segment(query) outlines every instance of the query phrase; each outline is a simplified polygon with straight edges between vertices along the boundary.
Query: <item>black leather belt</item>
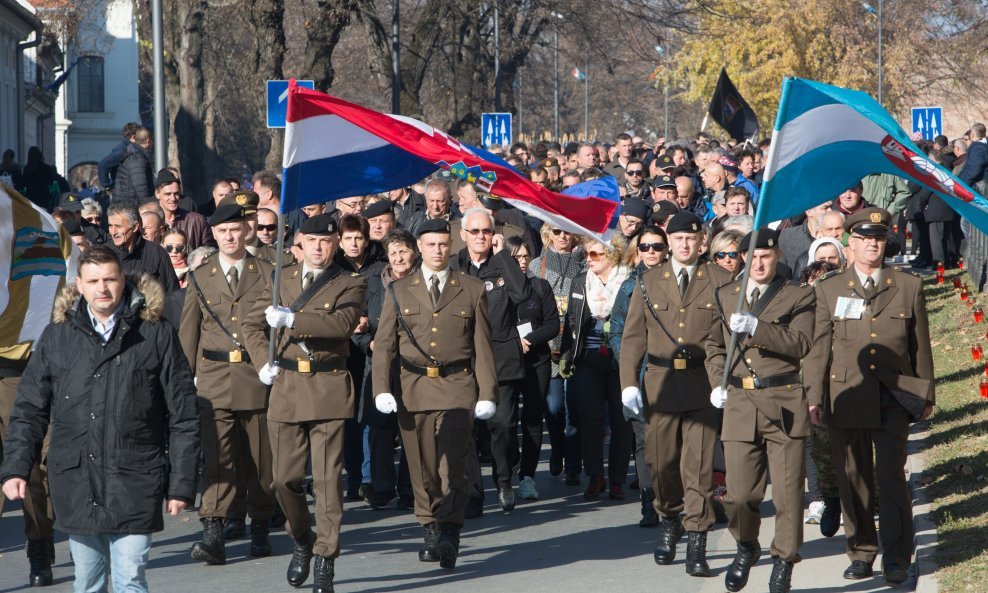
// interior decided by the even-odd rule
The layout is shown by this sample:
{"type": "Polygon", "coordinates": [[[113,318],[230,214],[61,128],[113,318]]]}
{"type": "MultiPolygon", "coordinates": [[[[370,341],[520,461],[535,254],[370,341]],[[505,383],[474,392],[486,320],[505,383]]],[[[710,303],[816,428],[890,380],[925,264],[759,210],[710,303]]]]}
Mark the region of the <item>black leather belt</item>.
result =
{"type": "Polygon", "coordinates": [[[239,350],[227,351],[203,350],[202,357],[207,360],[219,362],[238,363],[250,363],[251,360],[249,355],[245,350],[239,350]]]}
{"type": "Polygon", "coordinates": [[[799,373],[794,372],[771,376],[766,378],[755,378],[749,377],[741,378],[732,376],[730,379],[730,386],[747,390],[764,389],[802,383],[799,373]]]}
{"type": "Polygon", "coordinates": [[[339,359],[324,361],[311,361],[307,359],[302,359],[294,360],[282,358],[278,361],[279,366],[284,369],[305,374],[326,372],[336,374],[346,372],[346,359],[339,359]]]}
{"type": "Polygon", "coordinates": [[[702,368],[704,364],[705,357],[678,358],[674,359],[668,359],[655,356],[649,353],[647,359],[648,364],[670,369],[679,370],[702,368]]]}
{"type": "Polygon", "coordinates": [[[453,374],[470,372],[471,368],[469,361],[463,361],[447,364],[441,364],[437,366],[424,366],[416,365],[403,357],[399,357],[402,368],[418,375],[434,378],[446,377],[453,374]]]}

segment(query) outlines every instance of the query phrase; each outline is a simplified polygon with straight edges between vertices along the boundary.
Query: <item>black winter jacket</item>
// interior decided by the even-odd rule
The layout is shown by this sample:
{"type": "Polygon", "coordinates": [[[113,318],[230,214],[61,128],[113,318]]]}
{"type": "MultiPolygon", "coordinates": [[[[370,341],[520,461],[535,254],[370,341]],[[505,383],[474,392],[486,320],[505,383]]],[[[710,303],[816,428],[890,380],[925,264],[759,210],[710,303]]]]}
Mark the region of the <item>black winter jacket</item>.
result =
{"type": "Polygon", "coordinates": [[[153,170],[148,152],[142,147],[132,142],[127,148],[127,152],[117,167],[117,171],[114,180],[113,201],[131,199],[139,202],[154,195],[153,170]]]}

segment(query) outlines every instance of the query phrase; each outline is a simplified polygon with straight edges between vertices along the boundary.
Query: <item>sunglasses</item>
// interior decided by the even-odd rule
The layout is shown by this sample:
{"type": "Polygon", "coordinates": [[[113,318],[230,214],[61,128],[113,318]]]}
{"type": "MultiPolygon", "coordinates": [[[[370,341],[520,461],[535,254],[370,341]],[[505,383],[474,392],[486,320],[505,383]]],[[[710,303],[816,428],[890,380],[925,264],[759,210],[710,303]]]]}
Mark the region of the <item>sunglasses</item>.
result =
{"type": "Polygon", "coordinates": [[[182,244],[166,244],[162,246],[166,252],[170,254],[175,253],[179,254],[184,253],[186,249],[186,245],[182,244]]]}
{"type": "Polygon", "coordinates": [[[573,234],[569,232],[561,229],[552,229],[550,233],[554,236],[559,236],[563,234],[569,235],[573,234]]]}
{"type": "Polygon", "coordinates": [[[639,252],[645,253],[651,250],[658,252],[666,250],[666,245],[663,243],[641,243],[638,247],[639,252]]]}
{"type": "Polygon", "coordinates": [[[485,235],[493,235],[493,229],[489,228],[475,228],[473,229],[463,229],[468,233],[473,236],[480,234],[485,235]]]}
{"type": "Polygon", "coordinates": [[[101,220],[100,216],[87,216],[82,218],[89,222],[94,224],[98,224],[101,220]]]}
{"type": "Polygon", "coordinates": [[[638,176],[642,176],[643,174],[643,170],[626,170],[626,175],[638,176]]]}
{"type": "Polygon", "coordinates": [[[595,251],[588,251],[587,254],[588,259],[592,261],[598,261],[604,254],[603,252],[595,251]]]}
{"type": "Polygon", "coordinates": [[[517,260],[530,260],[532,259],[530,255],[528,254],[519,254],[512,256],[517,260]]]}
{"type": "Polygon", "coordinates": [[[259,224],[255,226],[258,231],[273,232],[277,231],[277,224],[259,224]]]}
{"type": "Polygon", "coordinates": [[[714,254],[716,259],[724,259],[726,258],[737,259],[739,255],[739,251],[719,251],[714,254]]]}

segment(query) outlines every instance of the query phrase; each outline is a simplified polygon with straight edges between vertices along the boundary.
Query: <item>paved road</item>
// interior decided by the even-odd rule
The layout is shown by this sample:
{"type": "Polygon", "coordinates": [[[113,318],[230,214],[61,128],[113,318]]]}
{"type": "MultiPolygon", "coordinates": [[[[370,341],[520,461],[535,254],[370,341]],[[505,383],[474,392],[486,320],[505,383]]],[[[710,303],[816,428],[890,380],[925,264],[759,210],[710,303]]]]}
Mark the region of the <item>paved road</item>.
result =
{"type": "MultiPolygon", "coordinates": [[[[542,501],[520,503],[513,513],[503,514],[496,505],[493,490],[487,493],[488,504],[483,518],[467,521],[459,563],[452,574],[416,560],[422,532],[408,512],[372,510],[364,503],[348,503],[344,516],[341,557],[337,561],[336,590],[341,593],[401,591],[459,593],[488,592],[497,590],[545,593],[560,592],[681,592],[714,593],[723,591],[723,573],[733,557],[735,545],[725,526],[719,524],[709,539],[709,560],[716,577],[705,580],[686,576],[682,562],[685,538],[674,566],[656,567],[651,557],[656,530],[638,528],[639,504],[636,491],[630,489],[628,501],[583,501],[582,488],[563,485],[561,478],[551,478],[544,463],[537,477],[542,501]]],[[[275,554],[262,560],[247,557],[248,540],[237,541],[227,547],[228,565],[214,568],[192,562],[187,552],[199,534],[195,513],[187,512],[178,518],[166,517],[164,532],[155,535],[148,578],[151,591],[158,593],[201,591],[246,593],[292,591],[283,578],[292,546],[282,530],[271,534],[275,554]]],[[[794,590],[818,593],[888,591],[880,577],[857,583],[840,578],[847,563],[842,532],[832,539],[821,538],[817,526],[808,525],[800,563],[794,573],[794,590]]],[[[20,508],[9,504],[0,525],[0,593],[26,590],[28,566],[23,547],[20,508]]],[[[766,591],[772,562],[767,558],[773,525],[771,504],[763,504],[762,538],[763,558],[753,571],[747,591],[766,591]]],[[[58,538],[54,586],[45,590],[55,593],[71,591],[72,568],[64,535],[58,538]]]]}

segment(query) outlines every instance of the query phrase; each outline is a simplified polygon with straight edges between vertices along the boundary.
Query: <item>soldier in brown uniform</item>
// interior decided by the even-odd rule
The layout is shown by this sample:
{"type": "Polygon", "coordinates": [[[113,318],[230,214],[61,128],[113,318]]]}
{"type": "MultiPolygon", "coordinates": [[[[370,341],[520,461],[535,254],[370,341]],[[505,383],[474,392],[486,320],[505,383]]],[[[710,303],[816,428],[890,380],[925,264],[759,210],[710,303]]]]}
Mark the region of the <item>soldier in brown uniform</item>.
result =
{"type": "Polygon", "coordinates": [[[848,243],[854,260],[845,271],[824,277],[816,283],[817,307],[813,349],[805,363],[805,381],[811,405],[825,407],[841,501],[850,564],[843,577],[857,580],[871,576],[879,540],[874,521],[875,475],[877,469],[879,521],[885,581],[894,584],[905,582],[912,555],[914,534],[910,492],[904,475],[909,424],[929,416],[935,403],[934,374],[926,306],[920,277],[883,265],[886,239],[892,216],[882,208],[866,208],[848,217],[843,228],[852,235],[848,243]]]}
{"type": "Polygon", "coordinates": [[[685,531],[689,532],[687,549],[686,572],[693,576],[711,576],[706,560],[706,534],[716,521],[713,506],[713,454],[717,428],[717,413],[709,401],[711,386],[704,368],[705,344],[717,320],[714,291],[731,280],[730,274],[715,263],[698,262],[702,227],[699,218],[686,211],[673,216],[666,229],[671,253],[668,261],[639,276],[639,285],[631,296],[622,341],[620,364],[623,404],[635,413],[643,408],[647,423],[645,453],[652,472],[652,485],[656,494],[655,507],[660,517],[660,535],[653,555],[657,564],[668,565],[675,559],[676,544],[685,531]],[[643,361],[647,366],[644,378],[644,406],[638,387],[639,369],[643,361]],[[685,521],[679,517],[685,510],[685,521]]]}
{"type": "Polygon", "coordinates": [[[309,217],[300,227],[303,261],[283,268],[280,285],[280,306],[272,307],[270,290],[260,297],[243,326],[251,352],[267,349],[269,327],[279,330],[274,364],[254,358],[262,382],[272,385],[268,411],[268,427],[272,452],[275,491],[287,518],[286,530],[296,543],[287,574],[289,585],[300,587],[308,577],[313,552],[316,556],[313,580],[315,593],[333,592],[334,560],[339,554],[339,534],[343,508],[341,483],[344,421],[354,416],[356,397],[347,368],[349,341],[363,312],[366,283],[358,274],[347,273],[332,262],[340,240],[335,220],[326,214],[309,217]],[[316,533],[311,532],[311,520],[303,485],[309,456],[313,469],[316,533]]]}
{"type": "Polygon", "coordinates": [[[373,375],[376,408],[383,413],[397,413],[415,498],[415,515],[425,530],[425,547],[418,553],[421,562],[439,561],[443,568],[454,569],[468,495],[467,463],[473,416],[483,421],[494,415],[498,391],[484,284],[469,276],[449,270],[450,226],[444,219],[425,220],[418,228],[418,244],[422,257],[421,270],[393,282],[387,292],[374,342],[373,375]],[[388,392],[392,383],[392,359],[400,359],[401,401],[388,392]]]}
{"type": "Polygon", "coordinates": [[[760,229],[753,251],[748,252],[753,234],[745,235],[740,244],[750,275],[745,286],[738,280],[717,290],[717,304],[723,324],[709,335],[706,364],[711,383],[716,386],[711,395],[711,404],[725,410],[721,438],[724,444],[727,485],[726,507],[730,531],[738,543],[737,556],[725,575],[727,591],[738,592],[746,585],[750,569],[762,554],[759,542],[760,506],[764,498],[768,471],[772,477],[772,499],[776,509],[775,534],[771,548],[774,565],[769,582],[770,593],[789,593],[791,574],[803,537],[802,511],[805,441],[810,433],[809,411],[800,376],[800,362],[811,348],[815,309],[814,290],[789,283],[787,274],[775,274],[781,257],[777,232],[768,228],[760,229]],[[730,314],[743,290],[745,295],[743,312],[730,314]],[[738,349],[726,352],[732,331],[738,333],[738,349]],[[729,368],[729,388],[725,392],[720,386],[725,366],[729,368]]]}
{"type": "Polygon", "coordinates": [[[192,558],[211,564],[224,564],[226,558],[223,532],[224,520],[241,518],[234,509],[235,499],[242,487],[251,520],[251,557],[269,556],[268,521],[275,511],[275,499],[272,487],[271,456],[266,424],[267,387],[259,381],[252,359],[266,356],[264,349],[248,352],[244,339],[243,321],[264,292],[270,289],[272,267],[247,253],[245,246],[247,231],[246,214],[241,206],[233,203],[220,206],[209,220],[220,253],[204,260],[195,272],[191,271],[179,331],[180,342],[196,378],[204,468],[202,478],[202,500],[198,513],[203,525],[203,540],[192,545],[192,558]]]}

